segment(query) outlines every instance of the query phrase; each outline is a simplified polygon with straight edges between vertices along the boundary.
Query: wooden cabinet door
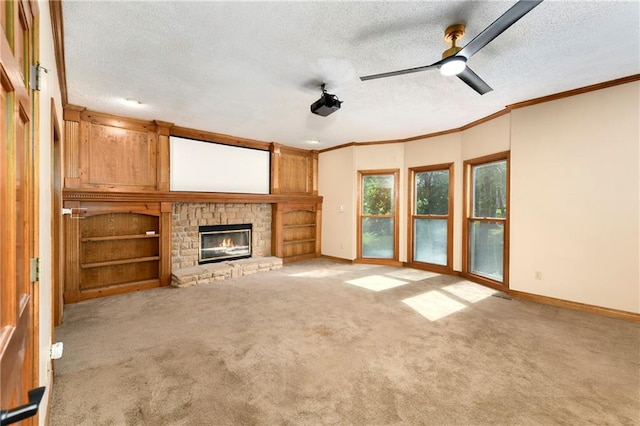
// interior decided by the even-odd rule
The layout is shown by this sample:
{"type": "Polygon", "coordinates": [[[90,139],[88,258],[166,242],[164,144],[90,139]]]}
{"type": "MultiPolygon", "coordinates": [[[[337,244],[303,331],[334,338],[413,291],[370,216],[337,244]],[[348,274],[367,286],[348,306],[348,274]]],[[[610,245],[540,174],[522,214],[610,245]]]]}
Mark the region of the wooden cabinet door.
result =
{"type": "MultiPolygon", "coordinates": [[[[33,179],[34,173],[34,143],[31,131],[31,102],[28,84],[33,42],[31,3],[24,1],[2,1],[0,5],[0,18],[3,30],[0,40],[0,154],[0,286],[0,406],[4,411],[27,403],[27,393],[34,385],[35,373],[33,340],[34,332],[34,310],[32,288],[29,271],[29,261],[35,252],[36,242],[34,235],[35,192],[33,179]]],[[[31,424],[33,418],[22,424],[31,424]]]]}

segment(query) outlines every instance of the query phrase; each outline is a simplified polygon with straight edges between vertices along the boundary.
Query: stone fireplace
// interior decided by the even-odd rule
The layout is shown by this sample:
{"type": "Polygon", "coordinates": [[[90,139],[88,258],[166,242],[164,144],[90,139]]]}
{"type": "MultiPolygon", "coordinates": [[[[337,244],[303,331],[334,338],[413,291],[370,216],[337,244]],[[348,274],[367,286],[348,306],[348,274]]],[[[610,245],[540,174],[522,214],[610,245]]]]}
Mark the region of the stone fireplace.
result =
{"type": "MultiPolygon", "coordinates": [[[[270,204],[266,203],[174,203],[172,214],[172,250],[171,263],[173,271],[199,265],[201,261],[199,253],[201,245],[200,227],[206,227],[224,225],[232,228],[244,224],[251,224],[250,240],[251,249],[248,256],[246,254],[242,257],[264,257],[271,256],[271,235],[272,209],[270,204]]],[[[219,261],[231,260],[228,257],[219,261]]],[[[225,252],[229,255],[229,249],[225,252]]]]}
{"type": "Polygon", "coordinates": [[[199,249],[198,264],[235,260],[238,259],[250,258],[252,253],[252,224],[243,224],[217,225],[199,226],[199,249]]]}

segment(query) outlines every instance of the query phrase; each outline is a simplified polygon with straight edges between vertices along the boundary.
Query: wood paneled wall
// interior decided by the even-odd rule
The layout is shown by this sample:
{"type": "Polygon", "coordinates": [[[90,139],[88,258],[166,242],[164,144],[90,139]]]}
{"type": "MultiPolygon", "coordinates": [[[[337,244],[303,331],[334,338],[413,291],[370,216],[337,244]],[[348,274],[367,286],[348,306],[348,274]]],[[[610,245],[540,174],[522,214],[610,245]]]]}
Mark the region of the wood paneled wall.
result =
{"type": "Polygon", "coordinates": [[[284,194],[317,196],[318,152],[289,147],[276,143],[268,143],[232,137],[226,135],[183,128],[167,122],[140,120],[89,111],[81,107],[67,105],[64,111],[65,128],[64,163],[64,188],[70,190],[129,192],[169,191],[170,175],[170,159],[169,136],[173,135],[224,144],[271,151],[271,194],[278,195],[284,194]]]}
{"type": "Polygon", "coordinates": [[[273,143],[271,148],[272,154],[271,172],[272,178],[271,194],[298,194],[318,195],[317,181],[318,151],[309,151],[283,146],[279,144],[273,143]]]}
{"type": "MultiPolygon", "coordinates": [[[[272,241],[272,254],[289,261],[320,255],[320,215],[322,203],[317,186],[318,152],[288,147],[280,144],[257,141],[179,127],[167,122],[139,120],[91,111],[70,104],[64,108],[65,132],[63,155],[64,187],[63,191],[64,207],[72,210],[72,214],[65,216],[65,302],[69,303],[89,298],[169,284],[171,272],[171,202],[184,201],[185,193],[170,192],[170,135],[271,151],[271,194],[255,196],[248,194],[244,202],[271,202],[275,213],[272,226],[276,238],[272,241]],[[144,229],[126,229],[141,223],[140,214],[155,218],[157,225],[153,226],[157,236],[144,240],[144,229]],[[103,225],[116,226],[111,236],[97,240],[82,220],[103,225]],[[127,259],[110,259],[108,253],[96,260],[91,257],[107,246],[112,253],[124,251],[119,246],[127,246],[127,259]],[[293,220],[292,212],[307,212],[304,220],[293,220]],[[122,226],[117,225],[114,214],[125,214],[119,217],[122,226]]],[[[204,201],[207,197],[219,198],[225,194],[198,193],[198,201],[204,201]]]]}
{"type": "Polygon", "coordinates": [[[87,111],[79,107],[67,106],[64,111],[65,129],[65,189],[103,190],[110,191],[146,191],[169,190],[169,144],[168,140],[170,123],[142,121],[87,111]]]}

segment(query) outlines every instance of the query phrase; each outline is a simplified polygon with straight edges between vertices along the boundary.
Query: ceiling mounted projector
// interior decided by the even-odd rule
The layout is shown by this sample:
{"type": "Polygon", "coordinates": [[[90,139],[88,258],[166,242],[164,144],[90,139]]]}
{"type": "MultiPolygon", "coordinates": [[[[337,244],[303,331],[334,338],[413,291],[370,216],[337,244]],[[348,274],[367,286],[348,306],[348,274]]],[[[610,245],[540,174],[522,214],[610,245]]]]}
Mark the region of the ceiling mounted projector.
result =
{"type": "Polygon", "coordinates": [[[326,92],[324,82],[321,86],[322,92],[321,98],[312,104],[311,103],[310,109],[312,113],[322,116],[327,116],[336,111],[340,108],[342,101],[339,100],[336,95],[330,94],[326,92]]]}

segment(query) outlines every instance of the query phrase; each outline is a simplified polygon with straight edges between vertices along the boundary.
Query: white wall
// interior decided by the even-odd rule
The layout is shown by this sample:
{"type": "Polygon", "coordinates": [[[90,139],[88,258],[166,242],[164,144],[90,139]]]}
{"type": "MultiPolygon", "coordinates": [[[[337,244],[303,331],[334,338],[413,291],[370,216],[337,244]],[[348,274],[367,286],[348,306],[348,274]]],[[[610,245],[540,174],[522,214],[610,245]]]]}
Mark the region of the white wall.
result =
{"type": "Polygon", "coordinates": [[[46,386],[47,390],[39,410],[39,424],[44,426],[52,382],[52,373],[50,355],[50,349],[52,342],[52,270],[51,260],[52,252],[51,230],[52,222],[52,162],[51,99],[54,99],[59,128],[63,131],[62,119],[63,115],[60,90],[55,60],[53,39],[48,1],[38,1],[40,25],[39,33],[40,37],[40,55],[39,62],[44,68],[48,69],[48,73],[43,74],[43,84],[42,89],[39,93],[39,150],[37,154],[39,165],[39,240],[39,255],[41,260],[39,290],[39,370],[39,386],[46,386]]]}
{"type": "Polygon", "coordinates": [[[319,157],[319,194],[324,196],[322,254],[355,260],[356,229],[354,210],[348,219],[340,220],[332,211],[334,204],[349,204],[355,210],[357,200],[357,170],[401,168],[400,260],[406,261],[406,243],[407,169],[413,167],[454,162],[454,270],[461,271],[463,160],[511,150],[510,249],[510,289],[529,293],[631,312],[640,313],[640,180],[639,176],[640,162],[640,83],[636,82],[519,109],[464,131],[405,143],[352,147],[321,153],[319,157]],[[345,254],[335,248],[351,239],[353,250],[345,254]],[[542,272],[542,280],[534,280],[534,271],[542,272]],[[352,170],[344,170],[351,163],[352,170]]]}
{"type": "Polygon", "coordinates": [[[511,122],[509,113],[466,130],[462,134],[462,146],[461,157],[463,161],[501,152],[508,151],[510,147],[510,126],[511,122]]]}
{"type": "Polygon", "coordinates": [[[325,163],[326,167],[319,167],[318,174],[318,186],[320,194],[327,193],[331,195],[323,200],[322,215],[322,251],[324,255],[347,259],[354,259],[356,255],[355,238],[356,233],[355,220],[356,213],[355,209],[356,200],[353,195],[357,192],[356,180],[354,176],[354,147],[349,147],[342,149],[334,150],[319,154],[319,164],[325,163]]]}
{"type": "Polygon", "coordinates": [[[573,301],[640,313],[639,236],[639,151],[640,83],[636,82],[516,110],[512,114],[511,163],[511,289],[573,301]],[[542,280],[534,280],[534,271],[542,272],[542,280]]]}

